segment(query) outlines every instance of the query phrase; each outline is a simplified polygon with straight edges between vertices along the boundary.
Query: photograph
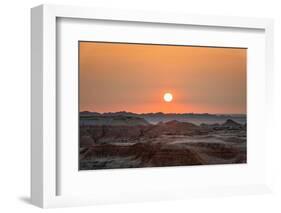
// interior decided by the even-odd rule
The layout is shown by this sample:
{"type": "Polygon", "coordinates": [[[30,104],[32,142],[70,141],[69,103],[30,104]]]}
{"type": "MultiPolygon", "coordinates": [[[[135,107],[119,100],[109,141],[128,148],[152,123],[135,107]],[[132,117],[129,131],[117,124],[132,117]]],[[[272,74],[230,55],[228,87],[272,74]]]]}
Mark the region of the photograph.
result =
{"type": "Polygon", "coordinates": [[[78,41],[78,63],[79,75],[78,79],[79,89],[78,115],[79,119],[78,131],[79,161],[79,170],[90,170],[136,168],[180,166],[190,166],[228,164],[247,164],[247,48],[164,44],[108,42],[98,41],[78,41]]]}

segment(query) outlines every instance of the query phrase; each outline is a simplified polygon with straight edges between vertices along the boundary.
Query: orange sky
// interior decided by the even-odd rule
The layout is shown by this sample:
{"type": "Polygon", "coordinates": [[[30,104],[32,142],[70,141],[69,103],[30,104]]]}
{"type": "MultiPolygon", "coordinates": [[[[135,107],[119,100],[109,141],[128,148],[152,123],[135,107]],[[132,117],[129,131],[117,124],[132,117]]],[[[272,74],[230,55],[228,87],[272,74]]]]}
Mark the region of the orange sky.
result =
{"type": "Polygon", "coordinates": [[[180,46],[154,45],[149,45],[118,43],[86,42],[79,42],[80,59],[80,111],[112,112],[121,111],[127,111],[139,113],[148,112],[161,112],[186,113],[190,112],[199,113],[246,113],[246,71],[247,49],[180,46]],[[173,101],[169,103],[163,102],[163,94],[170,91],[174,97],[173,101]]]}

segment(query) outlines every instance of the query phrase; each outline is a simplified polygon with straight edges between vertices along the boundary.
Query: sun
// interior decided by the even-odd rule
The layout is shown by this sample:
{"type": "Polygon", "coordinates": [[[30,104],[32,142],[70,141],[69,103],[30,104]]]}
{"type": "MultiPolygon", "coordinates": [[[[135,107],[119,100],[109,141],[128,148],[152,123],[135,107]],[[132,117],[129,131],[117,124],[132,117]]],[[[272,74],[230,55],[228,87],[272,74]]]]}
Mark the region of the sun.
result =
{"type": "Polygon", "coordinates": [[[165,93],[163,97],[164,101],[167,102],[171,102],[173,99],[173,95],[170,93],[165,93]]]}

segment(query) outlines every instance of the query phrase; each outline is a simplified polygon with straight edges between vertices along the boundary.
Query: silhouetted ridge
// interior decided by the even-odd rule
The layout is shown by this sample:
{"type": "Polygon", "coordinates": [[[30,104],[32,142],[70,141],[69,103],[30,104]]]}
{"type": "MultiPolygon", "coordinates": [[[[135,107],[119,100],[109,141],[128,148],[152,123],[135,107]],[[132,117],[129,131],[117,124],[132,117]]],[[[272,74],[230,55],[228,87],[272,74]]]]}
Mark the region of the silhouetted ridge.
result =
{"type": "Polygon", "coordinates": [[[114,112],[110,112],[102,113],[85,111],[80,113],[80,120],[89,119],[92,117],[95,119],[99,116],[101,119],[105,117],[108,118],[119,116],[140,118],[143,119],[149,123],[154,125],[162,122],[166,123],[172,121],[176,121],[180,122],[191,123],[198,125],[203,123],[208,124],[222,124],[226,123],[226,127],[228,125],[235,126],[234,122],[238,122],[236,123],[245,125],[246,121],[246,115],[221,115],[205,113],[198,114],[194,113],[164,113],[160,112],[152,113],[140,113],[140,114],[129,112],[124,111],[114,112]]]}
{"type": "Polygon", "coordinates": [[[238,127],[242,125],[236,122],[231,119],[227,119],[225,123],[222,124],[222,126],[234,127],[238,127]]]}

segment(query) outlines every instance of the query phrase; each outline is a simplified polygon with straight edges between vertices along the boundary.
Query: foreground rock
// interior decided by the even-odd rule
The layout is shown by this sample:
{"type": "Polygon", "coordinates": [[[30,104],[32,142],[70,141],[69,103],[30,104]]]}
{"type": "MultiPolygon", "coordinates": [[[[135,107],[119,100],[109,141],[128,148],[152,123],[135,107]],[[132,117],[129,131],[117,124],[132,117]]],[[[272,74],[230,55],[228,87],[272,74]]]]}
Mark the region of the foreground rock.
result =
{"type": "Polygon", "coordinates": [[[230,119],[221,124],[202,124],[199,126],[191,123],[175,121],[161,122],[155,125],[151,125],[141,119],[129,118],[127,114],[125,118],[117,117],[118,125],[99,125],[80,125],[80,170],[101,169],[128,168],[148,167],[171,166],[202,165],[219,164],[242,163],[246,163],[246,125],[242,125],[230,119]]]}
{"type": "Polygon", "coordinates": [[[197,154],[193,152],[188,149],[175,149],[171,147],[167,146],[163,146],[160,144],[150,144],[138,143],[131,145],[117,145],[109,144],[95,145],[91,147],[80,152],[80,169],[104,169],[136,167],[152,167],[169,166],[192,165],[203,165],[203,160],[197,154]]]}

